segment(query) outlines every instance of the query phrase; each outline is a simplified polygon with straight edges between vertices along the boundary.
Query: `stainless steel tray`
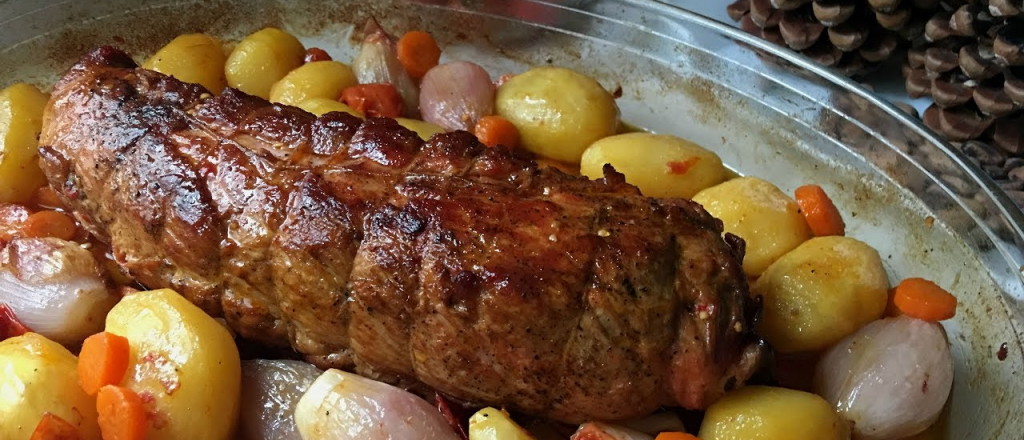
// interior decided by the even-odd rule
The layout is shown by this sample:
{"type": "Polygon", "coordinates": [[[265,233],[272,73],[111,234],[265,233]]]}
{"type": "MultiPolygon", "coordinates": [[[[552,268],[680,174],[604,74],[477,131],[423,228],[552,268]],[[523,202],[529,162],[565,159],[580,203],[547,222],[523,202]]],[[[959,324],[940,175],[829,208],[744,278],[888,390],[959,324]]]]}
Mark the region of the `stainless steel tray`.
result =
{"type": "Polygon", "coordinates": [[[956,375],[947,431],[950,439],[1020,439],[1024,437],[1024,343],[1024,214],[979,170],[917,122],[850,81],[724,25],[656,2],[635,0],[618,1],[438,0],[368,2],[349,0],[189,2],[168,0],[48,1],[0,1],[0,86],[26,80],[47,88],[77,58],[99,44],[115,44],[131,51],[140,60],[180,33],[201,31],[231,40],[268,25],[279,26],[296,34],[309,46],[321,46],[343,61],[354,57],[353,26],[373,14],[392,30],[426,29],[435,34],[445,47],[445,58],[473,60],[495,74],[521,71],[532,65],[555,64],[575,68],[599,78],[609,89],[621,85],[625,94],[619,101],[625,120],[654,131],[678,134],[716,151],[738,172],[770,179],[788,192],[807,181],[823,185],[846,214],[849,234],[878,248],[894,281],[907,276],[926,276],[955,291],[961,304],[957,317],[945,324],[953,346],[956,375]],[[1009,355],[1000,362],[996,353],[1005,342],[1009,355]]]}

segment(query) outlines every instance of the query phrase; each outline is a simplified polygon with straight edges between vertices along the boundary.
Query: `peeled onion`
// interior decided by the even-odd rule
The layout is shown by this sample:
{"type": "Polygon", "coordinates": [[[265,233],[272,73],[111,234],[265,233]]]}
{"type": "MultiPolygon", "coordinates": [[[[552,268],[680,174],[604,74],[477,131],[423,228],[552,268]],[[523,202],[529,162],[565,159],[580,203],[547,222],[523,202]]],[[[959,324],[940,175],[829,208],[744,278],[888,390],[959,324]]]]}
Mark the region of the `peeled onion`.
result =
{"type": "Polygon", "coordinates": [[[938,324],[903,316],[873,322],[844,339],[826,353],[819,363],[815,379],[815,390],[836,408],[840,415],[853,423],[855,439],[880,440],[902,438],[919,433],[935,422],[949,395],[953,378],[953,362],[944,332],[938,324]]]}
{"type": "Polygon", "coordinates": [[[632,429],[598,422],[590,422],[580,426],[580,428],[572,435],[571,440],[653,440],[652,436],[632,429]]]}
{"type": "Polygon", "coordinates": [[[421,83],[420,100],[420,107],[423,119],[450,131],[459,130],[472,131],[480,118],[494,113],[495,98],[496,90],[487,71],[474,63],[463,61],[457,61],[437,66],[427,72],[421,83]]]}
{"type": "Polygon", "coordinates": [[[321,370],[306,362],[287,360],[252,360],[242,362],[242,384],[240,422],[241,440],[302,440],[295,425],[294,412],[299,400],[316,378],[321,374],[321,370]]]}
{"type": "Polygon", "coordinates": [[[419,91],[415,83],[398,59],[394,41],[380,25],[372,17],[367,23],[365,29],[365,37],[359,53],[353,61],[352,68],[360,84],[392,84],[402,97],[406,115],[415,118],[419,116],[419,91]]]}
{"type": "Polygon", "coordinates": [[[79,344],[88,336],[103,330],[107,312],[117,303],[118,297],[111,292],[106,283],[99,266],[90,252],[76,243],[54,238],[14,238],[0,253],[0,303],[6,303],[29,329],[63,345],[70,346],[79,344]]]}
{"type": "Polygon", "coordinates": [[[422,399],[402,389],[353,374],[332,369],[325,372],[313,383],[297,405],[295,413],[296,424],[303,440],[378,440],[401,439],[443,440],[459,440],[458,436],[436,408],[422,399]]]}

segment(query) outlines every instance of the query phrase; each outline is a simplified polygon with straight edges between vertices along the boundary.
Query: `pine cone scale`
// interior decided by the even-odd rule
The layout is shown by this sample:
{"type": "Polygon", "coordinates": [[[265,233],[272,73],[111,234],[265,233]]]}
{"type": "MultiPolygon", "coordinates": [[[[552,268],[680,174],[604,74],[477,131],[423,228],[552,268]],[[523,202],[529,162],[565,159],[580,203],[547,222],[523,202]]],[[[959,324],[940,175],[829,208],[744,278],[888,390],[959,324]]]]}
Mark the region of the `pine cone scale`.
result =
{"type": "Polygon", "coordinates": [[[976,87],[972,95],[972,98],[982,112],[985,114],[997,117],[1007,116],[1018,110],[1018,107],[1013,101],[1003,90],[1001,87],[976,87]]]}
{"type": "Polygon", "coordinates": [[[959,50],[959,67],[969,78],[982,80],[991,78],[1002,73],[1003,68],[996,62],[993,53],[983,54],[977,45],[966,45],[959,50]]]}
{"type": "Polygon", "coordinates": [[[831,27],[847,22],[857,10],[855,4],[840,2],[828,2],[820,0],[812,2],[812,11],[816,19],[826,26],[831,27]]]}
{"type": "Polygon", "coordinates": [[[959,67],[959,54],[951,49],[940,47],[933,47],[926,50],[924,68],[932,72],[941,73],[948,72],[959,67]]]}
{"type": "Polygon", "coordinates": [[[1024,65],[1024,29],[1021,25],[1015,26],[1011,26],[1007,25],[1000,28],[993,44],[993,49],[996,57],[1003,61],[1006,65],[1017,66],[1024,65]]]}
{"type": "Polygon", "coordinates": [[[870,6],[877,11],[886,12],[890,12],[896,9],[901,4],[900,0],[867,0],[870,6]]]}
{"type": "Polygon", "coordinates": [[[969,101],[973,97],[974,90],[961,82],[953,81],[949,81],[938,78],[931,80],[930,86],[930,93],[935,103],[941,107],[946,108],[962,105],[969,101]]]}
{"type": "Polygon", "coordinates": [[[775,9],[771,6],[771,0],[750,0],[749,9],[750,17],[757,26],[761,28],[768,28],[777,26],[782,18],[782,11],[775,9]]]}
{"type": "Polygon", "coordinates": [[[1018,116],[1014,118],[1009,118],[1002,121],[995,127],[993,138],[993,143],[999,148],[1014,156],[1020,156],[1024,155],[1024,139],[1022,136],[1024,129],[1024,116],[1018,116]]]}
{"type": "Polygon", "coordinates": [[[750,9],[750,0],[738,0],[728,5],[726,10],[729,17],[734,21],[739,22],[743,17],[750,9]]]}
{"type": "Polygon", "coordinates": [[[798,8],[810,2],[812,0],[771,0],[772,5],[777,9],[784,10],[793,10],[798,8]]]}
{"type": "Polygon", "coordinates": [[[801,50],[809,48],[816,43],[821,36],[825,29],[825,26],[818,22],[810,15],[805,11],[790,10],[784,12],[778,26],[783,38],[786,42],[788,46],[795,50],[801,50]]]}
{"type": "Polygon", "coordinates": [[[1024,105],[1024,78],[1019,77],[1014,74],[1012,69],[1007,69],[1004,74],[1005,78],[1004,89],[1008,96],[1016,103],[1020,105],[1024,105]]]}

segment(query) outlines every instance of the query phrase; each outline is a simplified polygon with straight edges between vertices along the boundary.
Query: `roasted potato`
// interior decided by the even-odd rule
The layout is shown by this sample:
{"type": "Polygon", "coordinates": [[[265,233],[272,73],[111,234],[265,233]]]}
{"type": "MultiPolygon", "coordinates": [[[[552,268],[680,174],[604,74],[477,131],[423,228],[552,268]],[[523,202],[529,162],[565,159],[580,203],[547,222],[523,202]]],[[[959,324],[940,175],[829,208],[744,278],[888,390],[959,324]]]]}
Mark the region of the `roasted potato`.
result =
{"type": "Polygon", "coordinates": [[[422,140],[427,140],[435,134],[442,133],[446,131],[439,126],[425,121],[415,119],[401,118],[396,118],[396,121],[402,126],[417,133],[422,140]]]}
{"type": "Polygon", "coordinates": [[[77,358],[62,346],[35,333],[27,334],[0,342],[0,440],[28,440],[44,414],[49,412],[78,427],[82,440],[100,440],[95,401],[82,390],[78,383],[77,358]]]}
{"type": "Polygon", "coordinates": [[[758,276],[773,262],[784,254],[810,238],[812,234],[795,201],[769,182],[754,177],[740,177],[703,190],[694,196],[693,200],[703,205],[708,212],[723,221],[725,231],[732,233],[746,240],[746,253],[743,263],[744,272],[749,276],[758,276]]]}
{"type": "Polygon", "coordinates": [[[532,440],[533,438],[529,433],[511,419],[507,412],[493,408],[488,407],[480,410],[469,419],[469,425],[468,432],[469,440],[532,440]]]}
{"type": "Polygon", "coordinates": [[[225,73],[228,85],[249,94],[268,99],[273,85],[294,69],[302,65],[305,49],[298,39],[288,33],[276,28],[266,28],[248,36],[237,45],[228,57],[225,67],[225,73]]]}
{"type": "Polygon", "coordinates": [[[627,133],[604,138],[597,141],[584,151],[581,161],[581,173],[592,179],[603,178],[603,166],[608,163],[625,176],[627,182],[637,186],[644,195],[655,197],[691,198],[698,192],[726,180],[726,169],[717,155],[691,142],[674,136],[645,133],[627,133]]]}
{"type": "Polygon", "coordinates": [[[359,84],[351,68],[344,64],[337,61],[317,61],[304,64],[288,73],[273,85],[270,90],[269,101],[293,106],[314,98],[322,98],[335,100],[340,99],[343,89],[359,84]]]}
{"type": "Polygon", "coordinates": [[[566,163],[578,164],[585,149],[599,139],[615,134],[618,127],[619,111],[612,96],[594,79],[566,68],[540,67],[514,76],[499,87],[496,99],[496,112],[512,122],[519,130],[523,147],[539,155],[566,163]]]}
{"type": "Polygon", "coordinates": [[[826,348],[870,322],[880,318],[883,314],[888,300],[888,280],[880,257],[875,249],[855,239],[841,236],[830,236],[813,238],[784,255],[772,264],[753,285],[751,294],[763,296],[764,314],[757,329],[778,351],[786,353],[818,350],[826,348]]]}
{"type": "Polygon", "coordinates": [[[0,203],[19,203],[27,201],[36,190],[45,183],[45,177],[39,167],[38,138],[40,134],[44,109],[49,97],[34,86],[20,82],[0,91],[0,203]]]}
{"type": "Polygon", "coordinates": [[[297,105],[299,108],[318,116],[331,112],[343,112],[351,114],[360,118],[365,118],[362,113],[339,101],[325,98],[311,98],[297,105]]]}
{"type": "Polygon", "coordinates": [[[227,329],[190,302],[170,289],[134,293],[127,296],[107,315],[106,331],[128,338],[131,351],[129,369],[121,385],[141,395],[152,396],[149,411],[162,415],[160,423],[150,423],[147,440],[191,439],[200,440],[225,440],[233,438],[238,418],[241,375],[240,359],[235,343],[227,329]]]}
{"type": "Polygon", "coordinates": [[[142,67],[172,76],[184,82],[200,84],[212,93],[219,94],[227,85],[225,70],[226,56],[221,42],[214,38],[203,34],[186,34],[177,37],[158,51],[145,62],[142,67]]]}
{"type": "Polygon", "coordinates": [[[823,398],[810,393],[782,388],[758,386],[748,386],[729,393],[708,408],[702,421],[699,438],[703,440],[844,440],[849,438],[849,428],[823,398]]]}

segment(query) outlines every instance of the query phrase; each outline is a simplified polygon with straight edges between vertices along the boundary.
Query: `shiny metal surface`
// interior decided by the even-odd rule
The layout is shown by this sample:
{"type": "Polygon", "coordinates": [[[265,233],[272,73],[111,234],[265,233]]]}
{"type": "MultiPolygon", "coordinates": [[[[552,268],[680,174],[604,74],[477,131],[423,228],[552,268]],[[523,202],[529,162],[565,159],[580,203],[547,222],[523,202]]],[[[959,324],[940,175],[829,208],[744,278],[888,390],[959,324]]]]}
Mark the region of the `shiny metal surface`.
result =
{"type": "Polygon", "coordinates": [[[362,2],[351,0],[189,2],[169,0],[80,2],[51,1],[0,1],[0,87],[22,79],[48,87],[70,63],[96,45],[113,43],[131,51],[140,60],[179,33],[204,31],[231,41],[269,24],[294,32],[308,45],[328,49],[336,59],[349,60],[354,54],[353,27],[372,14],[396,32],[414,27],[434,32],[445,48],[445,58],[473,60],[495,74],[521,71],[532,65],[555,64],[579,69],[598,78],[607,88],[623,87],[621,106],[625,120],[654,131],[679,134],[715,151],[736,171],[769,179],[787,191],[808,182],[821,184],[847,216],[849,234],[878,248],[894,281],[909,276],[926,276],[957,293],[961,304],[956,318],[944,324],[954,348],[956,378],[946,431],[951,439],[1022,439],[1024,433],[1024,329],[1024,214],[980,171],[916,121],[846,79],[726,26],[657,2],[636,0],[617,1],[439,0],[362,2]],[[1004,342],[1010,350],[1002,362],[995,354],[1004,342]]]}

